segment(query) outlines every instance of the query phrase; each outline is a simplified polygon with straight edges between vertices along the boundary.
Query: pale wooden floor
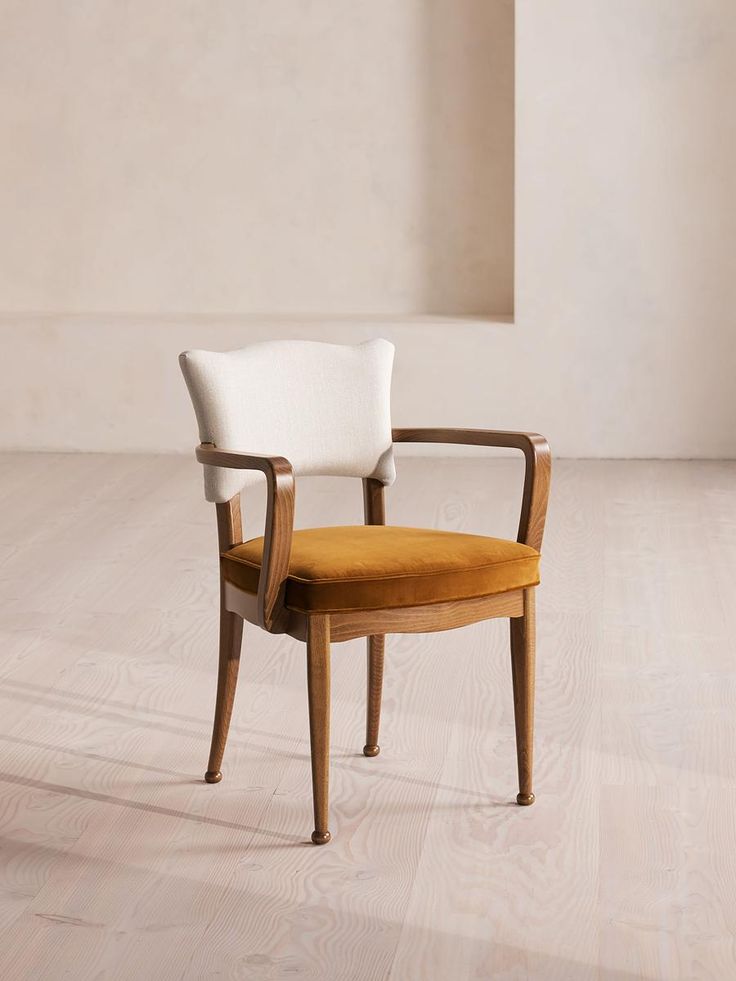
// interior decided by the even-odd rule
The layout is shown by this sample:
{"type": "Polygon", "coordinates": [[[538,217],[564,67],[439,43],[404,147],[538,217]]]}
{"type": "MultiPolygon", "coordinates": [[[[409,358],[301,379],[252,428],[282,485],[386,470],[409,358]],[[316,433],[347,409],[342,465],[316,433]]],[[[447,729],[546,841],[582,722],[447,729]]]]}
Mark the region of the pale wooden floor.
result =
{"type": "MultiPolygon", "coordinates": [[[[213,509],[202,502],[198,465],[182,458],[16,455],[0,459],[0,746],[0,976],[4,979],[317,979],[321,981],[511,979],[730,979],[736,976],[736,463],[557,462],[540,597],[536,806],[518,809],[506,622],[498,621],[444,634],[389,639],[381,757],[363,759],[364,655],[361,641],[335,646],[331,845],[321,849],[307,844],[311,820],[303,646],[247,627],[241,681],[222,785],[203,784],[215,683],[217,590],[213,509]]],[[[388,500],[391,521],[509,535],[519,470],[514,461],[406,460],[388,500]]],[[[301,525],[360,521],[359,484],[310,480],[299,485],[301,525]]]]}

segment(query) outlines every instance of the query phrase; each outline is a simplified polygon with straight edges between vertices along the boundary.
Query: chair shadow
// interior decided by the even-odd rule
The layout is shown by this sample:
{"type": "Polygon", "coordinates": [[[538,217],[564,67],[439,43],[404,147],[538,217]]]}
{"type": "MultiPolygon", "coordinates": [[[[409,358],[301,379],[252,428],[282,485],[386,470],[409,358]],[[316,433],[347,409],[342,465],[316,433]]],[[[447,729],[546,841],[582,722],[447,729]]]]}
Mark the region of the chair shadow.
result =
{"type": "Polygon", "coordinates": [[[80,788],[36,779],[6,772],[0,772],[0,781],[26,787],[30,787],[52,793],[66,795],[169,817],[190,821],[195,823],[241,831],[257,835],[263,835],[290,844],[303,844],[303,837],[204,815],[200,815],[185,811],[84,789],[80,788]]]}
{"type": "MultiPolygon", "coordinates": [[[[536,981],[658,981],[654,976],[576,959],[553,950],[538,950],[530,943],[497,942],[479,933],[479,927],[451,930],[445,922],[442,927],[424,926],[405,918],[398,909],[392,918],[357,909],[354,904],[340,905],[316,895],[306,903],[288,906],[292,880],[274,879],[269,890],[250,876],[241,879],[240,885],[202,880],[169,868],[157,874],[165,890],[176,893],[179,910],[216,909],[218,913],[209,928],[219,931],[217,944],[210,944],[207,931],[203,936],[202,949],[207,951],[209,976],[230,974],[238,949],[238,937],[221,933],[221,925],[234,910],[282,908],[282,917],[299,916],[300,931],[309,912],[329,921],[329,932],[319,944],[305,945],[298,956],[290,955],[286,961],[278,945],[283,934],[272,935],[259,954],[261,968],[276,963],[290,975],[325,978],[325,964],[345,957],[346,948],[351,950],[353,963],[362,963],[361,981],[383,981],[393,973],[398,952],[419,958],[421,952],[446,966],[450,952],[472,948],[477,979],[498,976],[536,981]]],[[[105,876],[120,876],[142,866],[130,861],[124,863],[108,855],[80,853],[71,845],[65,848],[0,836],[1,851],[8,861],[27,855],[29,847],[35,856],[68,873],[72,867],[97,866],[105,876]]],[[[116,926],[77,916],[62,903],[53,913],[30,909],[28,916],[75,928],[87,926],[113,932],[116,926]]],[[[162,923],[151,923],[147,930],[161,930],[162,923]]],[[[264,867],[253,862],[249,871],[257,872],[264,867]]],[[[560,935],[559,944],[570,943],[567,935],[560,935]]],[[[490,933],[495,927],[489,918],[487,928],[490,933]]],[[[162,910],[163,925],[168,923],[162,910]]]]}
{"type": "MultiPolygon", "coordinates": [[[[52,694],[47,687],[1,678],[0,683],[22,690],[11,694],[0,690],[0,697],[20,699],[35,705],[39,702],[56,708],[99,716],[111,721],[149,727],[180,736],[210,739],[210,732],[199,733],[163,722],[133,717],[106,709],[83,712],[81,707],[77,708],[64,703],[63,699],[125,709],[134,712],[142,711],[167,718],[210,726],[209,722],[162,710],[149,709],[112,699],[92,698],[61,689],[54,689],[52,694]]],[[[487,793],[449,785],[374,768],[374,772],[383,780],[391,780],[408,785],[460,794],[491,805],[498,804],[498,797],[487,793]]],[[[40,744],[39,747],[138,768],[200,782],[192,775],[140,763],[101,756],[58,746],[40,744]]],[[[331,766],[364,774],[371,771],[364,763],[365,758],[353,749],[332,744],[339,752],[331,756],[331,766]]],[[[298,751],[286,752],[267,744],[234,739],[230,735],[228,745],[259,750],[285,759],[311,761],[309,753],[298,751]]],[[[231,726],[231,732],[305,744],[307,739],[241,727],[231,726]]],[[[15,739],[19,737],[0,736],[0,739],[15,739]]]]}
{"type": "Polygon", "coordinates": [[[194,774],[187,774],[177,771],[131,760],[125,760],[96,753],[66,747],[59,745],[7,734],[0,734],[0,740],[19,745],[56,752],[64,753],[91,760],[129,767],[166,776],[177,777],[182,779],[172,782],[181,783],[192,783],[199,782],[194,774]]]}

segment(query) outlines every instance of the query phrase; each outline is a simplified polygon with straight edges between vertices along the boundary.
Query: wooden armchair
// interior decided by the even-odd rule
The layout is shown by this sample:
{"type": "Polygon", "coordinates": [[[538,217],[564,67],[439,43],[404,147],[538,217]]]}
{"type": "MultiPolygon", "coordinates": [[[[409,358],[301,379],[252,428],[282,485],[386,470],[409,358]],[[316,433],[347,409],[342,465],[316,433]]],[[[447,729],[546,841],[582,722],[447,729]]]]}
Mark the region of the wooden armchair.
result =
{"type": "Polygon", "coordinates": [[[216,503],[221,575],[220,652],[214,727],[206,782],[219,783],[237,679],[244,619],[272,633],[285,633],[306,642],[315,844],[328,843],[330,644],[365,635],[368,646],[366,757],[377,756],[385,634],[440,631],[495,617],[509,617],[520,805],[533,804],[532,777],[535,640],[535,597],[550,478],[550,452],[546,440],[537,434],[459,429],[390,429],[389,396],[393,346],[382,340],[353,347],[282,340],[227,353],[186,352],[179,358],[195,407],[202,441],[195,454],[205,468],[206,497],[216,503]],[[479,536],[385,525],[384,488],[394,477],[392,445],[399,442],[430,442],[513,448],[523,451],[526,463],[518,536],[515,542],[479,536]],[[295,469],[298,473],[349,474],[363,479],[365,525],[294,531],[295,469]],[[266,535],[243,544],[239,492],[260,473],[267,477],[266,535]],[[239,446],[266,447],[287,455],[239,452],[239,446]]]}

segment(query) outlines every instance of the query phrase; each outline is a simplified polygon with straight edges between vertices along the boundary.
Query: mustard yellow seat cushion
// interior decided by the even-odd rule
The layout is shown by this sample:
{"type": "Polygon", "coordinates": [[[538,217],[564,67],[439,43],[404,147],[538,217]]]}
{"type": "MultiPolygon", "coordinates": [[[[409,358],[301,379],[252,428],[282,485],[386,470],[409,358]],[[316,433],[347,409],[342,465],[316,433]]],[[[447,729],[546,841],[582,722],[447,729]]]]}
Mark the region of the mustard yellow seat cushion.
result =
{"type": "MultiPolygon", "coordinates": [[[[496,594],[538,584],[540,555],[535,549],[513,541],[459,533],[406,527],[361,525],[307,529],[294,532],[285,599],[286,607],[306,613],[329,612],[415,606],[496,594]]],[[[257,590],[264,541],[262,537],[241,544],[221,555],[225,579],[254,594],[257,590]]]]}

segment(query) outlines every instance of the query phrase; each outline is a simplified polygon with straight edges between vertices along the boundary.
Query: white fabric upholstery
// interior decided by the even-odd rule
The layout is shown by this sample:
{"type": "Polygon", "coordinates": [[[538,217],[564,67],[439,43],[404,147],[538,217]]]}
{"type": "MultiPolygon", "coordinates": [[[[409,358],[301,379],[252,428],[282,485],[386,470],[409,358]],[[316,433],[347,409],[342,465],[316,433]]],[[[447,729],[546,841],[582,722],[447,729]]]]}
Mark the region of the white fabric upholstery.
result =
{"type": "MultiPolygon", "coordinates": [[[[224,353],[196,350],[182,353],[179,360],[197,416],[201,442],[212,442],[220,449],[287,457],[297,474],[339,475],[376,478],[387,485],[395,478],[390,422],[390,388],[394,349],[389,341],[377,339],[353,347],[308,341],[271,341],[224,353]]],[[[205,466],[205,495],[208,501],[224,502],[261,477],[258,473],[205,466]]]]}

